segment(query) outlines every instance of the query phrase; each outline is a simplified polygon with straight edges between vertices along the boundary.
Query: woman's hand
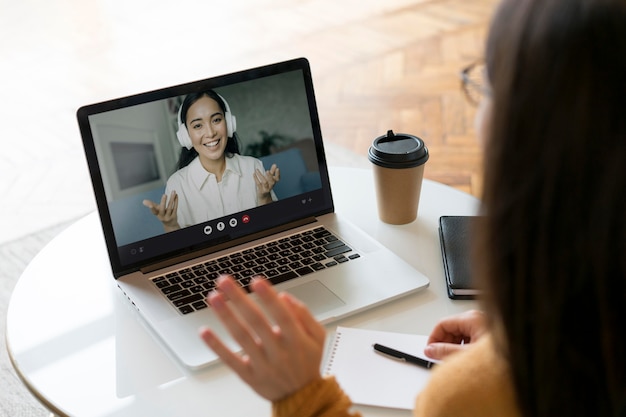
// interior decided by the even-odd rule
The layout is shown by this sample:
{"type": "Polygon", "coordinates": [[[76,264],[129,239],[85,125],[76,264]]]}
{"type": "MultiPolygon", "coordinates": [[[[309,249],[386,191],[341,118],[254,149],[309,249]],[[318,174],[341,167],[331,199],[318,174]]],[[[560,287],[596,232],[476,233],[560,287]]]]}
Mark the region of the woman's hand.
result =
{"type": "Polygon", "coordinates": [[[257,194],[257,200],[259,205],[263,205],[272,202],[271,192],[276,183],[280,181],[280,171],[276,164],[273,164],[270,169],[264,173],[257,169],[254,173],[254,179],[256,184],[257,194]]]}
{"type": "Polygon", "coordinates": [[[209,294],[208,300],[219,318],[242,349],[241,353],[234,353],[208,328],[200,329],[200,335],[206,344],[231,368],[260,395],[271,401],[279,400],[295,392],[309,383],[321,377],[320,368],[324,348],[325,328],[316,321],[304,304],[287,293],[276,293],[269,282],[261,278],[256,278],[250,286],[259,298],[259,304],[249,297],[231,277],[223,276],[218,279],[217,290],[209,294]]]}
{"type": "Polygon", "coordinates": [[[431,333],[424,351],[426,355],[434,359],[441,359],[450,354],[462,350],[470,343],[477,341],[486,331],[486,320],[484,315],[481,311],[475,310],[469,310],[469,311],[442,319],[435,327],[431,333]]]}
{"type": "Polygon", "coordinates": [[[166,232],[168,232],[180,229],[177,219],[177,215],[178,197],[175,191],[172,192],[168,203],[166,194],[163,194],[159,205],[149,200],[143,200],[142,204],[150,209],[150,210],[162,223],[166,232]]]}

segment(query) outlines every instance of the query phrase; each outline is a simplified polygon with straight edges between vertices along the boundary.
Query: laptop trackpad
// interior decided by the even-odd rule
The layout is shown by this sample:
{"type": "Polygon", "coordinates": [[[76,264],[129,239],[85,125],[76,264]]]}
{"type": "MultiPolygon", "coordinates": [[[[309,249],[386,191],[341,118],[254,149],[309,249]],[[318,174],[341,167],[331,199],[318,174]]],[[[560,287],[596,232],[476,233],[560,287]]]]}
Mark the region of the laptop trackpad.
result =
{"type": "Polygon", "coordinates": [[[305,303],[314,315],[317,315],[345,305],[345,302],[342,300],[319,281],[315,280],[304,284],[293,287],[286,290],[289,293],[305,303]]]}

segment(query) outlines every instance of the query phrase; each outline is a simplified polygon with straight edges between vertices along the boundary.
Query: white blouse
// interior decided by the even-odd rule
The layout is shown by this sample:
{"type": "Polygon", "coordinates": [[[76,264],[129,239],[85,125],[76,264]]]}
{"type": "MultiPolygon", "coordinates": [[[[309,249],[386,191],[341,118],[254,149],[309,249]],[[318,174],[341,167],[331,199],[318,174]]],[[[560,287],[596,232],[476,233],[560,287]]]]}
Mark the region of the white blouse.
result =
{"type": "MultiPolygon", "coordinates": [[[[206,171],[197,157],[188,165],[172,174],[167,182],[165,192],[169,199],[171,193],[174,189],[178,196],[178,222],[181,228],[211,220],[258,206],[256,186],[253,175],[256,168],[265,174],[265,169],[260,160],[252,157],[233,154],[233,157],[226,157],[226,167],[221,182],[217,182],[216,176],[206,171]]],[[[273,201],[277,200],[275,193],[272,190],[271,195],[273,201]]]]}

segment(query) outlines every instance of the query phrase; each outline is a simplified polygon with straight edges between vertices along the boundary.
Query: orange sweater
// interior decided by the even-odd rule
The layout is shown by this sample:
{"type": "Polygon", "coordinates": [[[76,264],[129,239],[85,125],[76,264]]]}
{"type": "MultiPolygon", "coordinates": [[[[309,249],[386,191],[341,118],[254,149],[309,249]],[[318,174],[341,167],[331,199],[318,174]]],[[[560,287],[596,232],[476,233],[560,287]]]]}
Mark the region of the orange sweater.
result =
{"type": "MultiPolygon", "coordinates": [[[[461,353],[457,353],[435,368],[428,384],[418,397],[414,411],[414,417],[442,417],[446,416],[463,417],[519,417],[520,414],[515,403],[514,393],[506,362],[495,351],[491,339],[486,336],[461,353]]],[[[338,385],[334,377],[327,377],[315,381],[285,399],[273,403],[273,417],[355,417],[362,415],[358,412],[350,410],[352,405],[350,400],[338,385]]]]}

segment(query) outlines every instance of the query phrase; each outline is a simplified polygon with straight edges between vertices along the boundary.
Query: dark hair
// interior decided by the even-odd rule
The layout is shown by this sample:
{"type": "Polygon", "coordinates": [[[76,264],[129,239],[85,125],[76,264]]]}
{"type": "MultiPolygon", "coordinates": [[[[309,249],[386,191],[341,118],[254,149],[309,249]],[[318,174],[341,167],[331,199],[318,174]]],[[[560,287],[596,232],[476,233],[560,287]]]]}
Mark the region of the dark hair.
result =
{"type": "MultiPolygon", "coordinates": [[[[180,122],[186,127],[186,118],[189,108],[202,97],[206,96],[216,101],[225,115],[227,112],[226,106],[221,96],[212,90],[208,90],[190,94],[186,96],[181,105],[181,118],[180,122]]],[[[188,165],[198,154],[194,148],[188,149],[182,146],[178,162],[178,170],[188,165]]],[[[233,136],[228,138],[225,150],[227,156],[240,153],[237,134],[233,131],[233,136]]]]}
{"type": "Polygon", "coordinates": [[[477,275],[487,291],[482,302],[491,319],[499,346],[509,361],[520,410],[524,416],[616,416],[626,412],[626,163],[626,2],[617,0],[504,0],[497,12],[488,37],[486,56],[487,72],[493,91],[490,121],[485,146],[485,179],[482,199],[485,218],[479,229],[474,254],[477,275]]]}

